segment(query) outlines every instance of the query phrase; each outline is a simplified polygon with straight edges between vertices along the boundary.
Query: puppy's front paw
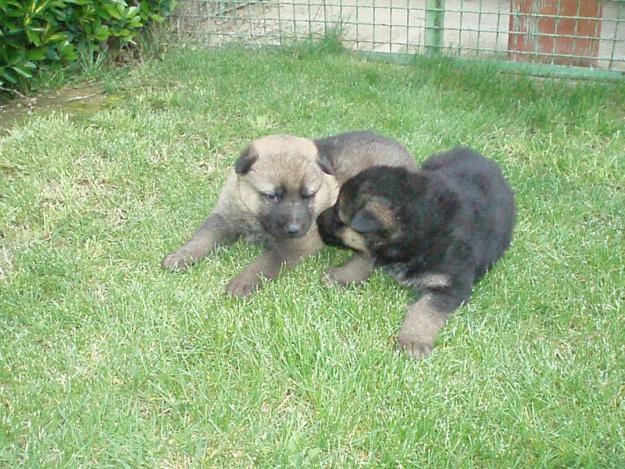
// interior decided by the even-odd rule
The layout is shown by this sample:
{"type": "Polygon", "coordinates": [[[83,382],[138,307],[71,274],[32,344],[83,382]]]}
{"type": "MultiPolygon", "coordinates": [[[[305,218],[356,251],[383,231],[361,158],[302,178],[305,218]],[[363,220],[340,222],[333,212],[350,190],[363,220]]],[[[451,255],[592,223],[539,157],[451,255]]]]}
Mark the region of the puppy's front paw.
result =
{"type": "Polygon", "coordinates": [[[248,296],[254,292],[259,288],[260,284],[259,280],[255,279],[251,279],[246,276],[242,275],[234,278],[228,283],[226,290],[229,295],[236,297],[244,297],[248,296]]]}
{"type": "Polygon", "coordinates": [[[345,287],[353,283],[357,283],[357,279],[354,279],[351,272],[349,270],[342,267],[334,267],[327,270],[324,276],[324,283],[329,287],[345,287]]]}
{"type": "Polygon", "coordinates": [[[432,352],[434,341],[425,339],[424,337],[418,334],[400,333],[397,342],[398,348],[405,353],[411,358],[416,359],[426,358],[432,352]]]}
{"type": "Polygon", "coordinates": [[[170,270],[179,271],[185,270],[187,267],[193,263],[193,258],[186,255],[180,251],[175,251],[165,257],[161,263],[162,267],[170,270]]]}

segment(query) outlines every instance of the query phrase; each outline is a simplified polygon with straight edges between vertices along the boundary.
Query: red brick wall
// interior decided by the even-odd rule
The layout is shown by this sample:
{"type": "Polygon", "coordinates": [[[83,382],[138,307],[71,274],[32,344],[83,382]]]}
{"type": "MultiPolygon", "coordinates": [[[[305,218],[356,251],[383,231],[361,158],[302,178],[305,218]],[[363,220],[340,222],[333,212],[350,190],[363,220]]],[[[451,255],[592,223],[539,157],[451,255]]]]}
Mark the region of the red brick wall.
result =
{"type": "Polygon", "coordinates": [[[510,58],[517,61],[549,63],[580,66],[594,66],[597,62],[601,32],[602,2],[598,0],[511,0],[508,49],[510,58]],[[541,34],[554,34],[568,36],[582,36],[577,38],[545,36],[541,34]],[[556,18],[555,16],[572,16],[585,17],[581,19],[569,18],[556,18]],[[558,57],[553,54],[566,54],[574,57],[558,57]],[[545,17],[539,15],[554,15],[545,17]],[[520,16],[514,15],[521,12],[520,16]]]}

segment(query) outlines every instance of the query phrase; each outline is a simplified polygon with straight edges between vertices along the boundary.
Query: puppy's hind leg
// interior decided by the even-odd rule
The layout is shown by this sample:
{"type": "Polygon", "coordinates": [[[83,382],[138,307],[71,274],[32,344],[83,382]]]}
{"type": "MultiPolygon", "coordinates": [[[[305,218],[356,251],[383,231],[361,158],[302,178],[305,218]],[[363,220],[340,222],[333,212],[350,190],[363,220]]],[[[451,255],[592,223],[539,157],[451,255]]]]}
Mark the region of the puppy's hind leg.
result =
{"type": "Polygon", "coordinates": [[[208,218],[202,226],[193,235],[190,240],[178,249],[165,257],[162,262],[162,266],[171,270],[183,270],[202,259],[212,250],[219,245],[228,242],[234,241],[238,235],[235,229],[227,223],[221,215],[213,213],[208,218]]]}
{"type": "Polygon", "coordinates": [[[370,258],[360,253],[354,253],[352,257],[342,266],[328,269],[326,273],[326,280],[329,285],[345,286],[349,284],[356,284],[364,282],[371,274],[372,270],[372,263],[370,258]]]}

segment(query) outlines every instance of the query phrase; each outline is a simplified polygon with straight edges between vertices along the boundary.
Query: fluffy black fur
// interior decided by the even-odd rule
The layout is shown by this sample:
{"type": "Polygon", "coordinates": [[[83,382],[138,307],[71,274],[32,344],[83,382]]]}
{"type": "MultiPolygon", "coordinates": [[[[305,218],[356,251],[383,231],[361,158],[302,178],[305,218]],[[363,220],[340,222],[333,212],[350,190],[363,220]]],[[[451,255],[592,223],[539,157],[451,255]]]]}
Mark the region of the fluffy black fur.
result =
{"type": "Polygon", "coordinates": [[[346,226],[361,236],[374,265],[381,267],[401,282],[428,293],[433,307],[443,320],[463,302],[469,299],[473,285],[504,253],[510,244],[516,213],[513,193],[497,164],[470,149],[459,147],[447,152],[431,156],[416,173],[397,167],[377,166],[363,171],[342,186],[337,204],[318,217],[320,235],[328,244],[341,245],[346,226]]]}
{"type": "Polygon", "coordinates": [[[382,266],[401,264],[405,277],[414,277],[427,271],[431,271],[478,280],[504,253],[510,244],[515,218],[515,205],[512,191],[504,179],[498,165],[469,149],[459,148],[432,157],[424,163],[420,172],[412,173],[400,168],[375,167],[361,173],[344,187],[346,196],[364,186],[370,196],[378,196],[387,200],[396,216],[397,225],[390,228],[400,234],[386,240],[384,230],[370,232],[372,250],[376,264],[382,266]]]}

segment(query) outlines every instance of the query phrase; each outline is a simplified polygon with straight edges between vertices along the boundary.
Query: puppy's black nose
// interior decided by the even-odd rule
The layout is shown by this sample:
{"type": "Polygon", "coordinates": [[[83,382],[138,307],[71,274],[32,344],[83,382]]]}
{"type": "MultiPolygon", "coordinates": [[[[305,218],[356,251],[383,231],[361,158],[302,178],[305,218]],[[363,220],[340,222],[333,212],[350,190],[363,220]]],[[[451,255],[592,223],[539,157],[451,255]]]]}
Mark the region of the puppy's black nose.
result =
{"type": "Polygon", "coordinates": [[[302,228],[299,224],[288,224],[286,227],[286,231],[288,235],[293,236],[297,236],[301,234],[302,228]]]}

